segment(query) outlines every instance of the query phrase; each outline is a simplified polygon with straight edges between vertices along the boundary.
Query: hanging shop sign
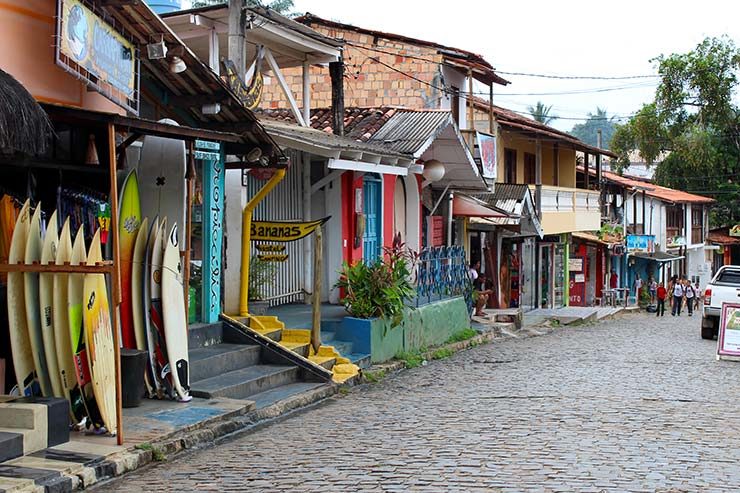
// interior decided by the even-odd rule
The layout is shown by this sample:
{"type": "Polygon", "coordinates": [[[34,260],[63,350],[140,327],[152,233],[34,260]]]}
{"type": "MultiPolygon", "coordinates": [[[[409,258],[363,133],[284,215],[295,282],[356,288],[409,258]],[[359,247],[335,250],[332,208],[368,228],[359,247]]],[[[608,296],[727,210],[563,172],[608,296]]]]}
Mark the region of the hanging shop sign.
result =
{"type": "Polygon", "coordinates": [[[329,220],[330,216],[317,220],[308,222],[286,221],[255,221],[251,222],[250,237],[252,241],[259,241],[291,242],[305,237],[329,220]]]}
{"type": "Polygon", "coordinates": [[[729,229],[729,236],[734,237],[740,237],[740,224],[737,224],[729,229]]]}
{"type": "Polygon", "coordinates": [[[497,149],[496,138],[492,135],[479,132],[476,132],[477,139],[481,162],[483,177],[496,179],[497,175],[497,161],[496,163],[497,149]]]}
{"type": "Polygon", "coordinates": [[[59,0],[57,8],[56,44],[55,48],[56,64],[66,71],[77,77],[112,101],[128,111],[138,116],[139,110],[139,65],[136,46],[119,30],[79,0],[59,0]]]}
{"type": "Polygon", "coordinates": [[[718,337],[717,355],[718,359],[740,359],[740,304],[734,303],[723,303],[721,313],[718,337]]]}
{"type": "Polygon", "coordinates": [[[654,253],[655,249],[655,235],[627,235],[627,241],[626,243],[627,251],[631,253],[639,252],[650,253],[654,253]]]}
{"type": "Polygon", "coordinates": [[[582,272],[583,270],[583,258],[581,257],[571,257],[568,262],[568,266],[569,272],[582,272]]]}
{"type": "MultiPolygon", "coordinates": [[[[202,301],[204,323],[213,323],[217,321],[221,310],[221,288],[224,206],[225,172],[224,165],[219,153],[207,152],[216,159],[206,159],[203,163],[203,176],[202,180],[204,196],[203,205],[203,239],[204,255],[202,301]]],[[[210,150],[220,149],[219,143],[215,149],[209,142],[204,145],[204,141],[196,141],[196,147],[204,147],[210,150]]]]}
{"type": "Polygon", "coordinates": [[[427,217],[427,224],[428,246],[436,247],[444,245],[444,220],[443,216],[436,215],[427,217]]]}
{"type": "Polygon", "coordinates": [[[250,110],[254,110],[259,105],[261,98],[264,83],[261,71],[257,68],[248,86],[239,75],[236,67],[232,60],[227,59],[222,62],[225,70],[225,75],[227,82],[240,101],[250,110]]]}

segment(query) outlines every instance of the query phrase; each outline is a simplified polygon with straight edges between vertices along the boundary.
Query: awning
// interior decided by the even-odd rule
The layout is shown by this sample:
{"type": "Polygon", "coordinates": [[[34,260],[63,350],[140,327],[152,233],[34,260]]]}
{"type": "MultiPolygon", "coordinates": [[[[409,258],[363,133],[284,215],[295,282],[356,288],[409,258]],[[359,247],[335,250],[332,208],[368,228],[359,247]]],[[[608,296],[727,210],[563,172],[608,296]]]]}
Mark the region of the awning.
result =
{"type": "Polygon", "coordinates": [[[628,253],[628,257],[629,256],[655,261],[661,263],[684,259],[684,256],[679,256],[675,255],[665,252],[656,252],[652,253],[642,252],[636,252],[632,253],[628,253]]]}
{"type": "Polygon", "coordinates": [[[473,217],[484,218],[507,218],[510,216],[505,212],[497,209],[487,204],[482,200],[463,194],[457,193],[453,195],[453,216],[473,217]]]}
{"type": "Polygon", "coordinates": [[[543,237],[543,231],[534,205],[529,187],[523,184],[497,183],[493,192],[473,194],[474,198],[483,202],[489,207],[507,214],[505,216],[493,217],[482,219],[471,219],[471,223],[490,229],[497,226],[516,233],[522,236],[534,236],[543,237]]]}
{"type": "Polygon", "coordinates": [[[589,233],[581,232],[573,232],[572,234],[573,238],[576,238],[580,240],[598,244],[608,246],[617,244],[621,244],[620,242],[612,243],[600,239],[597,235],[589,233]]]}

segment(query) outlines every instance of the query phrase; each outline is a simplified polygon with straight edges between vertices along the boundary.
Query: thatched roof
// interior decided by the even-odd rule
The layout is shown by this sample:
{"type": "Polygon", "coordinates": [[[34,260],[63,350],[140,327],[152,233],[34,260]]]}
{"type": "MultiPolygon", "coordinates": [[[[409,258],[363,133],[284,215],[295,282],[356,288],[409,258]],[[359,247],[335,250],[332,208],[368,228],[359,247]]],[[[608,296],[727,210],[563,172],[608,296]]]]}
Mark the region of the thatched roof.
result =
{"type": "Polygon", "coordinates": [[[45,152],[53,134],[53,129],[48,116],[31,95],[20,83],[9,74],[0,69],[0,153],[11,154],[18,152],[29,155],[39,155],[45,152]]]}

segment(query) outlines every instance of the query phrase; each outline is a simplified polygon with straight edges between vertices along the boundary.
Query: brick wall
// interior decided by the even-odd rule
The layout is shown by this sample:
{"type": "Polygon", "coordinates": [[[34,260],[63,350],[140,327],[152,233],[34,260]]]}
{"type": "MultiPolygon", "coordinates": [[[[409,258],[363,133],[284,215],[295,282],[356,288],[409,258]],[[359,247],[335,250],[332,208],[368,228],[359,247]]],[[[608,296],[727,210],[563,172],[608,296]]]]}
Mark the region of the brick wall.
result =
{"type": "MultiPolygon", "coordinates": [[[[402,106],[412,108],[439,108],[442,92],[430,85],[441,87],[440,65],[443,57],[433,48],[413,45],[398,41],[379,38],[352,31],[313,25],[314,29],[327,36],[345,40],[348,44],[344,47],[345,75],[344,87],[345,95],[345,106],[373,107],[378,106],[402,106]],[[399,72],[415,75],[415,80],[399,72]],[[369,58],[378,58],[381,64],[369,58]]],[[[331,107],[331,84],[328,67],[312,66],[310,71],[311,95],[311,107],[316,108],[331,107]]],[[[265,83],[261,106],[265,108],[284,108],[289,106],[275,76],[265,83]]],[[[302,105],[302,68],[282,69],[283,73],[300,108],[302,105]]]]}

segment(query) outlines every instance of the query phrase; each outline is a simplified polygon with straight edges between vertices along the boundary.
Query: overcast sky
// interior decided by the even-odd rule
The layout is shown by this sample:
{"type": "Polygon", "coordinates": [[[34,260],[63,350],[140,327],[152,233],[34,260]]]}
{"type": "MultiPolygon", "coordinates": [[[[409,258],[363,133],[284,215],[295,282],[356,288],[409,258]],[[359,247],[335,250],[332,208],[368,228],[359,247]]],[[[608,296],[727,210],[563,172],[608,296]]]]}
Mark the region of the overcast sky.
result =
{"type": "MultiPolygon", "coordinates": [[[[395,33],[432,41],[481,54],[500,72],[518,72],[572,76],[627,76],[656,74],[649,60],[657,55],[687,52],[707,36],[728,35],[737,43],[740,38],[740,2],[708,0],[698,2],[657,0],[623,0],[619,2],[592,2],[580,0],[557,2],[541,0],[497,2],[493,1],[471,1],[435,2],[415,0],[294,0],[295,11],[312,13],[321,17],[372,29],[395,33]]],[[[564,118],[552,124],[566,131],[579,121],[565,118],[583,118],[598,106],[606,108],[610,115],[628,116],[652,99],[657,79],[611,80],[557,80],[501,74],[513,83],[506,87],[495,86],[494,103],[522,112],[539,100],[553,106],[552,113],[564,118]],[[627,89],[564,95],[530,95],[534,93],[558,93],[620,87],[631,86],[627,89]]]]}

